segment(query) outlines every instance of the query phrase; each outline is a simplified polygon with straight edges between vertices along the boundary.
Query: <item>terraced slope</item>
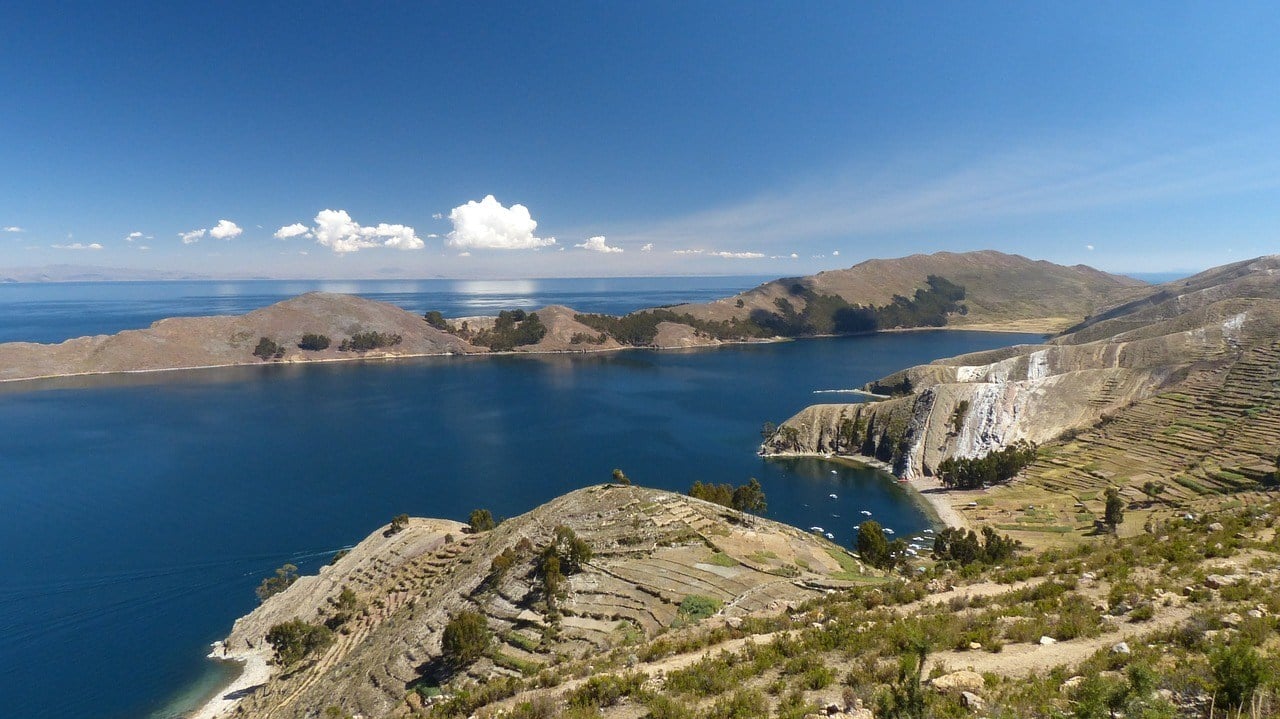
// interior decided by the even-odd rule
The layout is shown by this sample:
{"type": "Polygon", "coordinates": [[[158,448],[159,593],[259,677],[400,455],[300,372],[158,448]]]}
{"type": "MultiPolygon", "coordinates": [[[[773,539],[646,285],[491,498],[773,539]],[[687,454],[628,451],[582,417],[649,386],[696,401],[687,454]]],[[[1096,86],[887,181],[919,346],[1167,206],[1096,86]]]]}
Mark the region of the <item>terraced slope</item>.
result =
{"type": "MultiPolygon", "coordinates": [[[[788,420],[763,448],[764,453],[828,453],[877,456],[906,477],[928,476],[947,457],[977,457],[1024,439],[1045,445],[1042,458],[1025,472],[1025,485],[1043,490],[1045,497],[1071,498],[1048,524],[1063,531],[1089,527],[1101,508],[1096,496],[1108,485],[1119,485],[1135,506],[1196,507],[1217,503],[1222,495],[1256,489],[1271,478],[1280,441],[1280,412],[1276,395],[1280,371],[1280,258],[1267,257],[1218,269],[1152,290],[1149,296],[1082,324],[1078,330],[1039,346],[1023,346],[941,360],[905,370],[867,386],[877,392],[910,392],[892,399],[860,405],[816,405],[788,420]],[[1164,486],[1157,503],[1140,490],[1150,481],[1164,486]]],[[[1013,518],[975,509],[970,513],[982,520],[1018,524],[1013,518]]]]}
{"type": "Polygon", "coordinates": [[[413,686],[463,681],[440,664],[441,633],[449,618],[468,608],[483,612],[496,641],[488,653],[466,670],[474,678],[531,675],[562,660],[592,657],[626,642],[628,637],[650,638],[678,622],[681,603],[691,596],[713,599],[725,619],[780,611],[833,588],[866,581],[855,558],[824,539],[768,520],[745,518],[723,507],[676,494],[627,486],[603,485],[574,492],[482,534],[463,534],[459,524],[434,520],[413,520],[403,532],[388,536],[380,529],[317,577],[304,578],[237,623],[226,644],[235,653],[262,646],[271,625],[297,617],[311,622],[332,619],[342,587],[353,589],[363,608],[356,617],[340,624],[335,642],[309,663],[273,677],[239,704],[237,717],[311,717],[330,706],[369,717],[404,711],[413,686]],[[594,549],[594,556],[578,573],[569,575],[565,595],[558,601],[560,618],[549,613],[535,566],[540,549],[552,541],[556,525],[568,526],[594,549]],[[492,561],[506,550],[515,552],[515,562],[505,573],[493,574],[492,561]]]}

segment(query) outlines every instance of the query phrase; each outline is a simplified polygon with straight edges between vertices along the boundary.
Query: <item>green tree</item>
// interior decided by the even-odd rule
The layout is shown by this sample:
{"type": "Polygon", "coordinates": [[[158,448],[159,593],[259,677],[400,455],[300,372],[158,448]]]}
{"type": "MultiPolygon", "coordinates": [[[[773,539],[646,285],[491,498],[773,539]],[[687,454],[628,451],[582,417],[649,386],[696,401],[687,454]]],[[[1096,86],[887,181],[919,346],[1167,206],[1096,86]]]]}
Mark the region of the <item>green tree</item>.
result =
{"type": "Polygon", "coordinates": [[[321,334],[305,333],[297,345],[301,349],[311,351],[320,351],[326,349],[330,346],[331,342],[330,338],[321,334]]]}
{"type": "Polygon", "coordinates": [[[874,566],[884,568],[890,566],[892,560],[889,549],[889,545],[885,537],[882,526],[874,520],[863,521],[857,528],[858,534],[856,547],[859,554],[863,560],[874,566]]]}
{"type": "Polygon", "coordinates": [[[1111,487],[1106,490],[1105,497],[1104,522],[1110,529],[1114,533],[1123,521],[1125,508],[1125,504],[1117,488],[1111,487]]]}
{"type": "Polygon", "coordinates": [[[777,431],[777,425],[769,420],[763,423],[760,433],[763,441],[768,441],[777,431]]]}
{"type": "Polygon", "coordinates": [[[329,628],[322,625],[311,624],[298,619],[274,625],[269,630],[265,638],[267,642],[274,649],[276,662],[282,666],[289,666],[326,647],[333,641],[333,633],[329,628]]]}
{"type": "Polygon", "coordinates": [[[454,330],[444,317],[440,311],[434,310],[429,310],[424,315],[424,319],[428,325],[437,329],[450,332],[454,330]]]}
{"type": "Polygon", "coordinates": [[[472,533],[478,533],[493,530],[496,524],[490,511],[486,509],[477,509],[472,511],[469,517],[469,526],[472,533]]]}
{"type": "Polygon", "coordinates": [[[624,485],[630,485],[631,481],[621,469],[615,468],[612,472],[612,481],[617,484],[624,485]]]}
{"type": "Polygon", "coordinates": [[[275,570],[274,576],[266,578],[259,585],[255,592],[260,602],[264,602],[270,597],[283,591],[293,584],[298,578],[297,567],[289,562],[275,570]]]}
{"type": "Polygon", "coordinates": [[[1165,485],[1159,482],[1148,480],[1143,484],[1141,489],[1148,497],[1150,503],[1154,503],[1165,490],[1165,485]]]}
{"type": "Polygon", "coordinates": [[[485,615],[473,610],[465,610],[450,618],[445,627],[442,638],[442,656],[446,663],[456,669],[464,667],[479,659],[488,650],[491,640],[491,636],[485,615]]]}
{"type": "Polygon", "coordinates": [[[756,478],[750,478],[747,484],[741,485],[734,490],[732,497],[732,507],[741,512],[747,512],[757,514],[763,514],[767,509],[766,497],[759,482],[756,478]]]}
{"type": "Polygon", "coordinates": [[[923,719],[926,715],[926,705],[921,683],[922,676],[928,653],[928,644],[920,638],[913,638],[900,652],[897,679],[880,698],[878,716],[890,719],[923,719]]]}

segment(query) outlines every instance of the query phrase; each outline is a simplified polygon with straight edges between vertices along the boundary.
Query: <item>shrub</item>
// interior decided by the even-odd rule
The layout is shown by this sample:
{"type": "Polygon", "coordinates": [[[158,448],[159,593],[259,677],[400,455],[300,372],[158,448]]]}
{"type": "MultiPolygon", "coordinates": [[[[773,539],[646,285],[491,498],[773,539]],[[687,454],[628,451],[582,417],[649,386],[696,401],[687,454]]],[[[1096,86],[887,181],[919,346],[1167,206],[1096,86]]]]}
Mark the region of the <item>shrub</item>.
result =
{"type": "Polygon", "coordinates": [[[692,621],[697,621],[714,615],[720,608],[721,602],[713,598],[700,595],[688,595],[682,601],[679,608],[679,614],[686,619],[692,621]]]}
{"type": "Polygon", "coordinates": [[[339,351],[368,351],[398,345],[403,341],[401,335],[384,333],[372,331],[358,332],[342,342],[339,347],[339,351]]]}

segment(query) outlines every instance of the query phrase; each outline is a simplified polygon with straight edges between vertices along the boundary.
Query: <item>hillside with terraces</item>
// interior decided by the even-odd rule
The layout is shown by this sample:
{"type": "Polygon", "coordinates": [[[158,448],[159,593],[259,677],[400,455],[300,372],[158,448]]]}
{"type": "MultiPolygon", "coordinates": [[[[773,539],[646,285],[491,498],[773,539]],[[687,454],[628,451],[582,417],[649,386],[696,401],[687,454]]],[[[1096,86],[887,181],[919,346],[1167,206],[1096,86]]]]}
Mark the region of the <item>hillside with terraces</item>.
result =
{"type": "Polygon", "coordinates": [[[1138,531],[1149,513],[1195,512],[1246,501],[1274,477],[1280,437],[1280,257],[1265,257],[1216,269],[1151,289],[1147,295],[1104,312],[1049,342],[950,358],[902,371],[866,386],[868,390],[899,396],[865,404],[812,406],[786,422],[763,448],[769,454],[810,453],[877,457],[908,478],[930,478],[942,460],[952,457],[979,457],[1023,439],[1040,445],[1039,459],[1009,485],[949,494],[949,501],[975,524],[992,524],[1034,544],[1059,543],[1093,532],[1105,488],[1118,487],[1134,514],[1124,531],[1138,531]]]}
{"type": "Polygon", "coordinates": [[[236,707],[236,715],[263,717],[309,717],[330,706],[369,717],[409,714],[442,683],[456,687],[472,682],[531,677],[569,661],[586,660],[634,645],[694,620],[687,614],[692,596],[729,621],[785,611],[835,589],[882,581],[875,570],[866,569],[848,552],[814,534],[678,494],[621,485],[604,485],[576,491],[480,534],[452,521],[412,519],[399,532],[385,526],[315,576],[302,578],[237,623],[224,644],[230,656],[269,652],[264,638],[272,626],[295,618],[314,623],[334,619],[343,588],[356,594],[359,611],[337,624],[334,641],[302,668],[281,669],[236,707]],[[537,579],[538,550],[553,540],[557,527],[568,527],[592,548],[592,558],[571,575],[553,613],[537,579]],[[494,642],[485,655],[457,675],[441,662],[441,633],[449,619],[467,609],[484,614],[494,642]],[[507,550],[515,556],[513,565],[498,575],[492,561],[507,550]]]}

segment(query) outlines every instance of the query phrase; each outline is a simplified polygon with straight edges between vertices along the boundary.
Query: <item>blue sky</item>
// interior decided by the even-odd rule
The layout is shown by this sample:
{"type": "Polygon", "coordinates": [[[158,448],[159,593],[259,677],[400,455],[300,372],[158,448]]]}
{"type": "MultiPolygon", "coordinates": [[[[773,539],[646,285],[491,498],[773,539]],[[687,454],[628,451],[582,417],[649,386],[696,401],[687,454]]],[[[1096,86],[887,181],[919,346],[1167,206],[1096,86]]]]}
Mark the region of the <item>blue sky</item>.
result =
{"type": "Polygon", "coordinates": [[[158,2],[85,4],[5,3],[0,12],[0,268],[63,263],[289,277],[492,277],[669,274],[798,274],[914,252],[989,248],[1123,272],[1196,269],[1276,251],[1280,211],[1280,11],[1274,3],[920,3],[599,3],[515,4],[158,2]]]}

